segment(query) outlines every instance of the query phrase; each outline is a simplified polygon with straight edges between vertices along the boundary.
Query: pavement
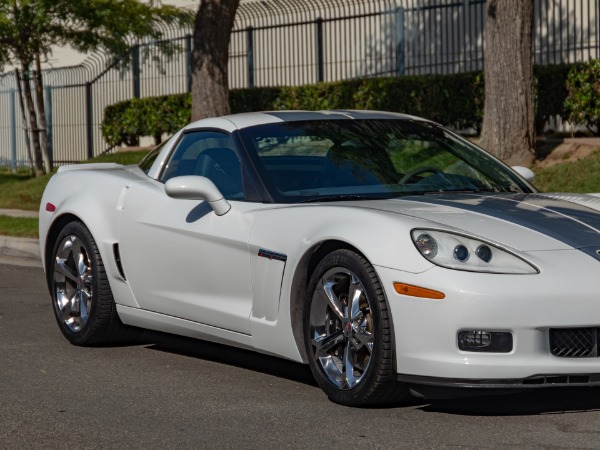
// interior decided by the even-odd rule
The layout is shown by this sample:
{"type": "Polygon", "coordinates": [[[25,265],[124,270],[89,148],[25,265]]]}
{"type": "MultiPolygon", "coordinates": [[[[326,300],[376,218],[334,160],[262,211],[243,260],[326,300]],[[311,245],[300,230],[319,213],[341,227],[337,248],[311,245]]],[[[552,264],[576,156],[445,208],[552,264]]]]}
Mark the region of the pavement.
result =
{"type": "MultiPolygon", "coordinates": [[[[5,236],[0,236],[0,264],[4,264],[29,267],[42,267],[41,256],[38,239],[13,237],[5,236]]],[[[14,217],[38,218],[38,211],[29,211],[10,209],[0,209],[0,215],[14,217]]]]}

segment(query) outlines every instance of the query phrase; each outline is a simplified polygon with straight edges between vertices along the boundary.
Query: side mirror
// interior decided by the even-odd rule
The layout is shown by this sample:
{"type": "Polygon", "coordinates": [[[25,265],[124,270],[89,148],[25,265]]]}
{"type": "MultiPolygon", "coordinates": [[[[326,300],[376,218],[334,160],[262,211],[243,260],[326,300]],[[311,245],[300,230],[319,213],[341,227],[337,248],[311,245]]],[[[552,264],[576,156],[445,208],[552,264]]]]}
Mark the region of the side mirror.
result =
{"type": "Polygon", "coordinates": [[[535,177],[535,175],[533,171],[526,167],[520,166],[512,166],[512,169],[525,179],[526,181],[531,182],[535,177]]]}
{"type": "Polygon", "coordinates": [[[221,216],[225,214],[231,209],[231,205],[225,200],[223,195],[211,180],[205,177],[199,176],[180,176],[169,179],[165,184],[165,192],[169,197],[178,199],[199,200],[203,200],[207,201],[217,215],[221,216]]]}

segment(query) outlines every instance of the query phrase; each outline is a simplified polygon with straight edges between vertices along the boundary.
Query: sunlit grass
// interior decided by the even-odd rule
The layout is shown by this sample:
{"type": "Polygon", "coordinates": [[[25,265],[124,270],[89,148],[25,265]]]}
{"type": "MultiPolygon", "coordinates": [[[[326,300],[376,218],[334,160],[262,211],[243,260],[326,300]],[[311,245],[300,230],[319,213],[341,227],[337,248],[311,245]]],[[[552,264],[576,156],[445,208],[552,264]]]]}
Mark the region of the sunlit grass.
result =
{"type": "Polygon", "coordinates": [[[34,238],[38,237],[38,218],[19,218],[4,216],[0,215],[0,235],[7,236],[23,237],[34,238]]]}
{"type": "Polygon", "coordinates": [[[15,175],[3,170],[0,174],[0,208],[7,209],[38,210],[43,190],[52,175],[47,175],[37,178],[32,178],[26,173],[21,172],[15,175]]]}
{"type": "MultiPolygon", "coordinates": [[[[38,210],[42,195],[47,183],[53,174],[48,174],[38,178],[30,177],[28,168],[21,168],[15,174],[8,168],[0,168],[0,209],[38,210]]],[[[9,217],[0,215],[0,235],[38,238],[38,218],[21,218],[9,217]]],[[[149,152],[145,151],[134,151],[104,155],[85,162],[87,163],[106,162],[113,162],[125,165],[136,164],[149,152]]]]}
{"type": "MultiPolygon", "coordinates": [[[[30,177],[28,169],[21,169],[14,175],[8,168],[0,168],[0,209],[9,209],[38,210],[42,195],[46,185],[52,175],[47,175],[37,178],[30,177]]],[[[112,162],[125,165],[136,164],[149,152],[145,151],[131,151],[104,155],[85,162],[85,163],[112,162]]]]}
{"type": "Polygon", "coordinates": [[[586,193],[600,193],[600,152],[595,152],[589,156],[581,159],[575,162],[566,162],[557,164],[542,170],[533,168],[536,175],[534,182],[535,186],[544,192],[563,192],[586,193]]]}

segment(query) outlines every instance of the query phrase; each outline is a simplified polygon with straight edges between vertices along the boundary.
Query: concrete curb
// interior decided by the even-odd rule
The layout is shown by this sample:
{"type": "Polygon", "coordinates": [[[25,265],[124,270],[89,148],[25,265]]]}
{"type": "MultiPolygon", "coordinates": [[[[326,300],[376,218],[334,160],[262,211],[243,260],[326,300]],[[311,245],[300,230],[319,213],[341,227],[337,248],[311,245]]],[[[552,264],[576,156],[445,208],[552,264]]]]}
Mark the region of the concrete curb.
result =
{"type": "Polygon", "coordinates": [[[11,209],[0,209],[0,215],[9,216],[9,217],[28,218],[37,218],[40,216],[39,215],[38,211],[31,211],[11,209]]]}
{"type": "Polygon", "coordinates": [[[0,236],[0,259],[10,264],[10,261],[15,259],[21,262],[29,262],[31,266],[37,267],[41,267],[41,254],[38,239],[12,237],[0,236]]]}
{"type": "MultiPolygon", "coordinates": [[[[41,256],[38,239],[26,238],[21,238],[6,236],[0,236],[0,264],[5,264],[32,267],[42,267],[41,256]]],[[[38,218],[39,215],[37,211],[30,211],[10,209],[0,209],[0,215],[4,216],[22,218],[38,218]]]]}

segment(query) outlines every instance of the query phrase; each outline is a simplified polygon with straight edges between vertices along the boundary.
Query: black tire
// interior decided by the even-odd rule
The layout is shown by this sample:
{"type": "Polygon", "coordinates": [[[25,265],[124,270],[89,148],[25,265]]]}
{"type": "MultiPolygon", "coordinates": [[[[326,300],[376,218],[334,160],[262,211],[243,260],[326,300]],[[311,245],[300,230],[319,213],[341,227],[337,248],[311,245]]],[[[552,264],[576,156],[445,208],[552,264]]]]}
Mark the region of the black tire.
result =
{"type": "Polygon", "coordinates": [[[304,340],[311,370],[318,384],[332,401],[349,406],[366,406],[396,404],[410,398],[408,387],[397,382],[394,363],[392,326],[384,292],[373,266],[359,254],[346,249],[340,249],[329,254],[318,264],[309,281],[304,312],[304,340]]]}
{"type": "Polygon", "coordinates": [[[56,320],[62,333],[72,344],[80,346],[108,345],[128,342],[138,337],[142,330],[124,325],[118,317],[112,293],[96,243],[87,227],[82,222],[70,222],[60,232],[54,244],[52,255],[47,268],[47,276],[56,320]]]}

